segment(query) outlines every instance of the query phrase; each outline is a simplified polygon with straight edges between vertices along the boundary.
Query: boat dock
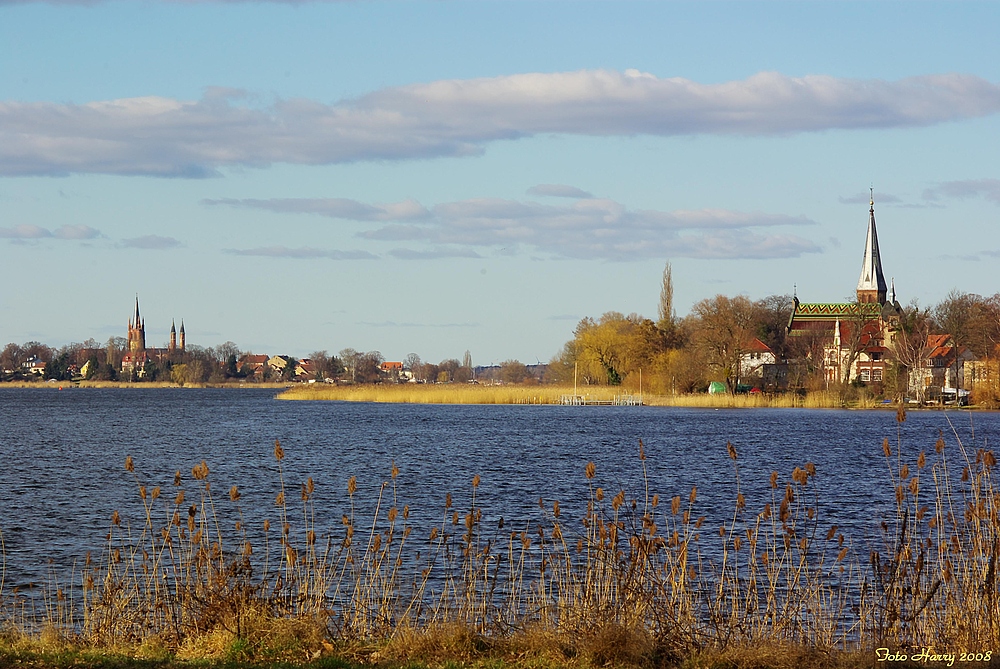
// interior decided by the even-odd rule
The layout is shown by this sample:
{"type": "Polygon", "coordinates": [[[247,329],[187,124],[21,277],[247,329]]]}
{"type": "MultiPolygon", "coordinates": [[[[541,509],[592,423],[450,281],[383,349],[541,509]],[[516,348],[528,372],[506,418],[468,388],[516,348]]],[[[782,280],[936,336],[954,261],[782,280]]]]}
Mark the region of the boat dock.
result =
{"type": "Polygon", "coordinates": [[[642,395],[618,395],[611,399],[596,399],[592,398],[588,395],[561,395],[559,404],[569,406],[644,406],[642,395]]]}

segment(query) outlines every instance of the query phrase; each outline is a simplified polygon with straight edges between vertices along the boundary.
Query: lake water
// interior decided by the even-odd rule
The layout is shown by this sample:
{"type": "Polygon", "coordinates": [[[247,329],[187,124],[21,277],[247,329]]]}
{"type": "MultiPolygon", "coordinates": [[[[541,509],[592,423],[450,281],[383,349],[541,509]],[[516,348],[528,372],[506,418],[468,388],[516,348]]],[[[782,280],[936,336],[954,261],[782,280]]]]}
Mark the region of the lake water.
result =
{"type": "Polygon", "coordinates": [[[119,511],[127,524],[143,524],[136,482],[124,469],[125,456],[132,455],[140,484],[165,488],[159,504],[172,504],[174,472],[181,471],[189,495],[196,491],[190,468],[205,460],[220,509],[231,503],[224,497],[231,485],[239,485],[249,526],[275,515],[273,500],[279,489],[278,468],[273,455],[274,439],[280,439],[285,450],[284,477],[294,490],[310,476],[316,483],[317,526],[321,534],[336,531],[348,508],[347,479],[356,475],[358,507],[369,510],[395,462],[400,471],[396,484],[400,507],[408,503],[417,531],[441,523],[446,493],[452,493],[458,510],[469,507],[472,476],[482,477],[476,496],[486,527],[504,517],[507,528],[522,529],[540,518],[539,498],[559,500],[565,518],[582,517],[589,484],[583,473],[588,460],[597,464],[596,486],[642,498],[644,485],[638,442],[644,440],[649,490],[665,500],[699,487],[697,513],[719,521],[731,512],[736,492],[734,470],[725,445],[732,441],[739,453],[739,476],[750,509],[759,509],[769,497],[768,476],[776,469],[785,482],[795,466],[816,463],[820,522],[844,527],[857,548],[870,538],[879,517],[894,508],[881,440],[900,441],[911,463],[921,449],[931,452],[940,433],[952,449],[960,438],[971,451],[998,441],[1000,413],[914,412],[899,426],[895,412],[773,409],[727,410],[642,407],[457,406],[276,401],[273,390],[159,389],[0,389],[0,526],[5,544],[7,588],[43,582],[53,572],[64,582],[89,550],[99,554],[112,512],[119,511]]]}

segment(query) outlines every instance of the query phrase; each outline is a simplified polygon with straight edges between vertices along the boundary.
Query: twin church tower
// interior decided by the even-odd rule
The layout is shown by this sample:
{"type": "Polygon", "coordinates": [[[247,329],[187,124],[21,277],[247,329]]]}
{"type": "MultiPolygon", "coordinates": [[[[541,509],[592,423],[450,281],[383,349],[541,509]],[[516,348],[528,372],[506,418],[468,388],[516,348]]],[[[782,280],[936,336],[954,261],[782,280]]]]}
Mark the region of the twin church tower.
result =
{"type": "Polygon", "coordinates": [[[179,334],[173,322],[170,331],[170,337],[168,347],[164,349],[146,348],[146,342],[144,322],[140,314],[138,297],[136,297],[134,316],[128,323],[126,350],[132,361],[137,362],[140,356],[144,357],[143,362],[147,359],[168,357],[175,352],[184,352],[186,344],[186,338],[183,320],[179,331],[179,334]]]}

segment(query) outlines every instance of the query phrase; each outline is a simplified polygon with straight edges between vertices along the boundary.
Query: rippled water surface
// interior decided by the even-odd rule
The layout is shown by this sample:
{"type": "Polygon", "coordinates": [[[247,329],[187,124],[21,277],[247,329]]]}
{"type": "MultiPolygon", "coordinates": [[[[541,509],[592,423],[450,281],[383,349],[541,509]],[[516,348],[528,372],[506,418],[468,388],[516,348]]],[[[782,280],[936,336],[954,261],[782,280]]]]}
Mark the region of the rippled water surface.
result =
{"type": "Polygon", "coordinates": [[[588,460],[597,463],[595,485],[641,498],[646,488],[637,443],[644,441],[649,492],[667,498],[698,486],[698,511],[717,521],[730,511],[736,493],[734,468],[726,453],[727,440],[739,450],[739,477],[751,509],[769,500],[768,477],[776,469],[785,480],[794,466],[816,463],[820,518],[850,529],[854,542],[864,541],[879,516],[889,511],[892,492],[880,443],[887,438],[913,460],[921,449],[931,450],[940,433],[952,449],[960,438],[967,448],[991,446],[1000,431],[1000,413],[912,412],[901,426],[891,411],[727,410],[640,407],[448,406],[276,401],[271,390],[89,389],[0,389],[0,527],[5,544],[7,587],[44,581],[50,572],[64,579],[88,551],[100,552],[113,510],[135,526],[143,524],[137,485],[164,486],[163,515],[173,496],[174,472],[182,471],[188,495],[195,491],[190,468],[203,460],[209,464],[212,490],[224,515],[230,485],[238,485],[249,524],[275,514],[273,500],[279,488],[278,469],[272,453],[275,438],[283,443],[285,482],[296,487],[309,476],[315,480],[318,528],[333,533],[348,510],[347,479],[357,476],[359,510],[371,509],[395,462],[401,472],[395,484],[400,506],[409,504],[414,525],[429,527],[443,518],[445,493],[451,493],[459,510],[470,503],[472,476],[482,477],[477,494],[486,527],[503,516],[508,527],[519,528],[540,517],[539,498],[559,500],[566,516],[581,516],[589,489],[583,471],[588,460]],[[123,467],[126,455],[134,457],[138,482],[123,467]]]}

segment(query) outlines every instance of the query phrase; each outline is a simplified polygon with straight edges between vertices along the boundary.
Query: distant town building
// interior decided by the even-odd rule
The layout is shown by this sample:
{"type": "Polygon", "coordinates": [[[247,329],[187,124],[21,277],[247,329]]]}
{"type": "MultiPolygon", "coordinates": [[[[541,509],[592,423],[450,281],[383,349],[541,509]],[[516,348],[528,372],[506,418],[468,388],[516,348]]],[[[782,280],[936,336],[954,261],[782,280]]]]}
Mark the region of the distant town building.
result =
{"type": "Polygon", "coordinates": [[[140,314],[138,296],[136,298],[133,318],[128,322],[125,352],[122,358],[121,368],[122,372],[139,377],[144,376],[146,364],[150,362],[157,363],[162,363],[179,353],[183,353],[186,345],[186,339],[185,328],[183,320],[179,332],[179,337],[173,321],[171,326],[169,343],[167,348],[150,348],[146,346],[146,337],[144,321],[140,314]]]}

